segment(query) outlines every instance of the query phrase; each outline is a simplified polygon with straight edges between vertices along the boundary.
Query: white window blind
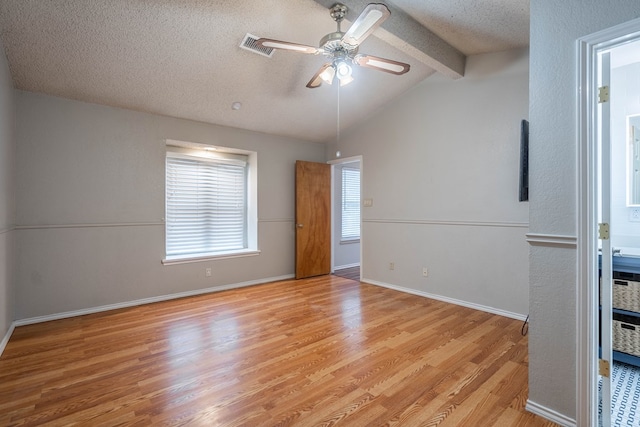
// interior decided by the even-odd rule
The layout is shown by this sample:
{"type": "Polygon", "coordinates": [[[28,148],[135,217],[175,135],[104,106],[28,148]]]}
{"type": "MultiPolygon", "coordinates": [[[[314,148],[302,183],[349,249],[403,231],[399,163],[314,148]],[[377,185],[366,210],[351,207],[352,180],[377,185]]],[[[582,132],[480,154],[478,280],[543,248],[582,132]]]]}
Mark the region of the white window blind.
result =
{"type": "Polygon", "coordinates": [[[360,238],[360,170],[351,168],[342,168],[342,219],[341,240],[354,240],[360,238]]]}
{"type": "Polygon", "coordinates": [[[247,248],[247,163],[239,160],[229,159],[213,159],[194,157],[168,152],[166,159],[166,258],[182,258],[202,256],[233,251],[247,248]]]}

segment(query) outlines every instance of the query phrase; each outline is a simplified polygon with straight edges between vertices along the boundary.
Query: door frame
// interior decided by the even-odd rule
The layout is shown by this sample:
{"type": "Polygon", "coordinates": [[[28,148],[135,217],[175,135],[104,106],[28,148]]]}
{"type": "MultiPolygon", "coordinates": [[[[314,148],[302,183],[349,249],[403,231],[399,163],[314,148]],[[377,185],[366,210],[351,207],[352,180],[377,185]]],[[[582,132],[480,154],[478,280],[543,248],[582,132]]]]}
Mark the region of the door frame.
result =
{"type": "Polygon", "coordinates": [[[584,37],[577,40],[577,90],[576,97],[578,102],[577,121],[578,180],[577,197],[578,219],[577,239],[576,318],[577,345],[576,350],[576,423],[580,426],[596,426],[598,421],[597,409],[598,405],[598,368],[598,259],[597,255],[598,245],[596,232],[598,217],[598,136],[597,118],[598,108],[596,97],[598,73],[598,54],[602,52],[630,42],[640,40],[640,19],[635,19],[584,37]]]}
{"type": "Polygon", "coordinates": [[[360,193],[361,197],[360,204],[360,252],[359,256],[360,268],[360,280],[363,276],[363,245],[362,208],[363,168],[364,168],[362,155],[357,155],[328,161],[327,163],[331,165],[331,246],[331,273],[334,273],[335,269],[335,246],[337,242],[335,240],[335,232],[336,228],[334,210],[337,197],[335,186],[335,176],[336,166],[350,163],[359,162],[360,164],[360,174],[361,178],[360,183],[360,193]]]}

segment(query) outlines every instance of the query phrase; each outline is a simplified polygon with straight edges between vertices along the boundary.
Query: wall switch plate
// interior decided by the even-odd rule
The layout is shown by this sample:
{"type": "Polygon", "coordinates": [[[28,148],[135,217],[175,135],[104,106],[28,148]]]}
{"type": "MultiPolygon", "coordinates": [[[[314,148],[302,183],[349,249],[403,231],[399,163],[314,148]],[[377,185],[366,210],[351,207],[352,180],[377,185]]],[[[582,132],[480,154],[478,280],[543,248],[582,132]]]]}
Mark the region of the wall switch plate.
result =
{"type": "Polygon", "coordinates": [[[363,206],[366,207],[372,207],[373,205],[373,199],[369,198],[365,199],[363,199],[363,206]]]}
{"type": "Polygon", "coordinates": [[[389,270],[394,270],[395,268],[395,264],[394,262],[390,262],[389,265],[389,270]]]}
{"type": "Polygon", "coordinates": [[[423,267],[422,272],[423,277],[428,277],[428,269],[427,267],[423,267]]]}
{"type": "Polygon", "coordinates": [[[631,208],[629,214],[629,221],[634,222],[640,222],[640,208],[631,208]]]}
{"type": "Polygon", "coordinates": [[[212,275],[212,269],[210,268],[206,268],[205,272],[205,276],[207,277],[211,277],[212,275]]]}

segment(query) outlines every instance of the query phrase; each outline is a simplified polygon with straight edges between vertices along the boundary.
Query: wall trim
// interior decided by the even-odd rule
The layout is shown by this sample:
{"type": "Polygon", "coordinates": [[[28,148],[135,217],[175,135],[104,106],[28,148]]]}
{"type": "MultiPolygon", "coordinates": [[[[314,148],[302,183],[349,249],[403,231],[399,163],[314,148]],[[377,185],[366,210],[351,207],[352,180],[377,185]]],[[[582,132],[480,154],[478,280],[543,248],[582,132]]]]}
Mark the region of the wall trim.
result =
{"type": "Polygon", "coordinates": [[[525,409],[530,412],[565,427],[576,427],[577,425],[576,420],[572,419],[553,410],[538,404],[528,399],[526,404],[525,409]]]}
{"type": "Polygon", "coordinates": [[[8,330],[0,343],[0,357],[1,357],[10,339],[15,328],[16,327],[15,322],[12,322],[8,330]]]}
{"type": "MultiPolygon", "coordinates": [[[[162,221],[156,222],[142,222],[120,223],[82,223],[60,224],[22,225],[17,225],[13,227],[5,229],[0,229],[0,234],[6,233],[15,230],[53,229],[78,228],[98,228],[121,227],[152,226],[164,226],[166,222],[162,221]]],[[[274,222],[294,222],[294,218],[276,218],[272,219],[258,219],[258,222],[263,222],[267,223],[274,222]]]]}
{"type": "Polygon", "coordinates": [[[520,314],[478,304],[439,295],[404,287],[365,278],[362,278],[361,281],[366,283],[391,289],[444,302],[469,308],[518,320],[525,322],[527,315],[520,314]]]}
{"type": "Polygon", "coordinates": [[[0,235],[8,233],[15,230],[17,228],[15,227],[8,227],[10,228],[0,229],[0,235]]]}
{"type": "Polygon", "coordinates": [[[550,234],[532,233],[527,233],[526,238],[527,242],[532,245],[543,246],[550,246],[554,247],[556,246],[577,248],[577,236],[559,235],[550,234]]]}
{"type": "Polygon", "coordinates": [[[193,296],[239,288],[269,283],[283,280],[287,280],[295,278],[294,274],[285,275],[236,283],[201,289],[141,299],[119,303],[83,309],[17,320],[14,322],[13,326],[21,326],[74,317],[107,311],[138,306],[152,303],[193,296]]]}
{"type": "Polygon", "coordinates": [[[529,222],[504,222],[482,221],[466,221],[444,220],[422,219],[363,219],[362,223],[380,223],[395,224],[430,225],[453,226],[463,226],[486,227],[500,227],[523,228],[529,228],[529,222]]]}
{"type": "Polygon", "coordinates": [[[166,224],[162,221],[163,222],[151,222],[129,223],[100,223],[68,224],[33,225],[18,225],[14,228],[17,230],[50,229],[79,228],[98,228],[121,227],[150,226],[163,226],[166,224]]]}
{"type": "Polygon", "coordinates": [[[334,267],[334,271],[337,270],[349,268],[356,267],[360,267],[360,263],[358,262],[359,263],[345,264],[347,265],[336,266],[334,267]]]}
{"type": "Polygon", "coordinates": [[[342,158],[335,158],[337,159],[327,161],[327,164],[334,165],[353,163],[362,161],[362,155],[355,155],[357,156],[353,156],[342,158]]]}

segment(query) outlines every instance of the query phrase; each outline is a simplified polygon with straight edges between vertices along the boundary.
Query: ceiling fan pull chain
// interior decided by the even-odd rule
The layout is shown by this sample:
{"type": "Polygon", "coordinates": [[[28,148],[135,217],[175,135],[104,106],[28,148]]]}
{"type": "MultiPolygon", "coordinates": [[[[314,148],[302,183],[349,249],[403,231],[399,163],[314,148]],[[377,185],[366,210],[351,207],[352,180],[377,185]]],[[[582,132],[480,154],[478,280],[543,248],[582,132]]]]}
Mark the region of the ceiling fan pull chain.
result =
{"type": "Polygon", "coordinates": [[[341,85],[337,85],[337,93],[338,91],[337,100],[337,124],[336,143],[337,149],[339,149],[340,137],[340,89],[341,85]]]}

